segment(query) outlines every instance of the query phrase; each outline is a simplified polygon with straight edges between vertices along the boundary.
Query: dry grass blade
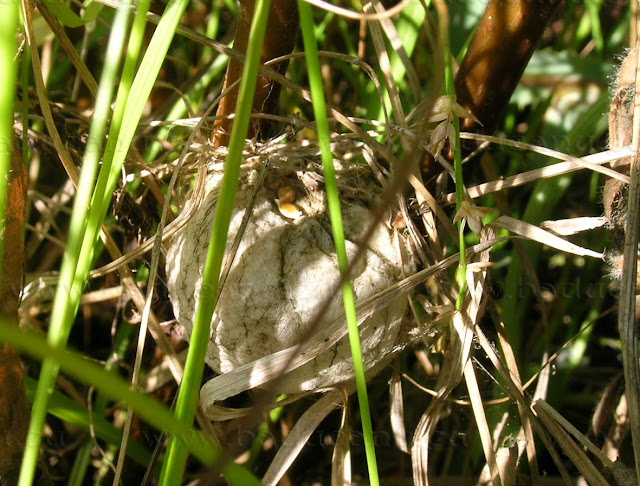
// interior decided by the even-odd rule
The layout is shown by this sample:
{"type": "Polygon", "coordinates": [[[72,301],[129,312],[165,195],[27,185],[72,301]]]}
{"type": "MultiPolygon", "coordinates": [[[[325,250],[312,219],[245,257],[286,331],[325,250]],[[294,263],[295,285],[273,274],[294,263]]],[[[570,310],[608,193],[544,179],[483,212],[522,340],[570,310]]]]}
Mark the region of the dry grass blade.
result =
{"type": "Polygon", "coordinates": [[[495,452],[493,446],[490,429],[486,417],[475,373],[472,360],[467,360],[464,370],[464,375],[474,415],[485,457],[491,473],[491,481],[494,486],[502,486],[502,481],[495,452]]]}
{"type": "MultiPolygon", "coordinates": [[[[384,76],[383,77],[391,103],[392,111],[395,122],[402,127],[406,127],[406,123],[405,114],[402,105],[391,70],[391,65],[379,23],[373,22],[368,23],[381,70],[384,76]]],[[[364,6],[364,11],[368,13],[374,9],[373,4],[370,2],[364,6]]]]}
{"type": "Polygon", "coordinates": [[[485,135],[466,133],[461,133],[461,138],[466,138],[503,145],[540,154],[550,158],[554,158],[558,160],[573,162],[582,168],[591,170],[624,182],[629,182],[628,176],[616,171],[611,168],[603,167],[602,164],[606,162],[611,164],[630,155],[622,156],[617,155],[627,152],[629,148],[620,148],[616,147],[617,150],[613,150],[605,151],[583,157],[577,157],[555,150],[549,148],[508,139],[485,135]],[[609,158],[614,155],[613,161],[609,158]]]}
{"type": "Polygon", "coordinates": [[[308,3],[324,10],[334,13],[343,17],[355,20],[376,21],[386,18],[391,18],[399,13],[409,4],[411,0],[403,0],[397,4],[392,8],[380,13],[363,14],[333,5],[330,3],[319,0],[304,0],[308,3]]]}
{"type": "Polygon", "coordinates": [[[557,413],[547,404],[542,400],[538,400],[532,405],[540,420],[571,461],[578,469],[585,478],[589,485],[596,486],[607,486],[610,484],[603,476],[579,446],[574,442],[557,421],[557,413]]]}
{"type": "Polygon", "coordinates": [[[35,38],[32,20],[32,11],[26,0],[22,0],[22,10],[24,18],[25,32],[29,44],[31,48],[31,57],[34,81],[39,104],[47,130],[51,138],[56,151],[70,179],[75,187],[77,187],[78,181],[78,171],[71,158],[71,156],[60,136],[51,112],[42,73],[42,68],[35,38]]]}
{"type": "Polygon", "coordinates": [[[569,236],[577,234],[581,232],[603,227],[606,223],[606,218],[602,217],[579,217],[569,219],[549,221],[545,221],[540,224],[541,228],[552,232],[560,236],[569,236]]]}
{"type": "Polygon", "coordinates": [[[348,486],[352,483],[350,446],[351,440],[351,430],[349,420],[348,396],[345,390],[343,390],[343,403],[344,405],[342,409],[341,422],[336,441],[332,458],[332,465],[331,482],[332,486],[348,486]]]}
{"type": "MultiPolygon", "coordinates": [[[[540,481],[538,466],[538,460],[535,445],[530,409],[524,401],[520,400],[516,400],[520,417],[522,434],[526,442],[526,449],[533,486],[538,485],[540,481]]],[[[504,330],[504,325],[501,321],[496,311],[495,306],[491,305],[491,315],[498,332],[498,337],[505,361],[506,369],[513,381],[514,386],[517,390],[520,396],[524,397],[524,391],[515,354],[508,339],[506,338],[504,330]]],[[[493,361],[498,362],[498,358],[495,354],[493,347],[482,345],[485,352],[490,352],[490,357],[493,361]]]]}
{"type": "Polygon", "coordinates": [[[344,396],[340,391],[330,391],[309,408],[300,418],[279,450],[261,481],[266,485],[264,486],[276,485],[284,475],[288,469],[308,440],[313,432],[329,413],[342,403],[344,396]]]}
{"type": "Polygon", "coordinates": [[[404,453],[409,453],[407,438],[404,420],[404,403],[402,393],[402,383],[400,373],[395,365],[389,385],[390,405],[390,421],[396,447],[404,453]]]}
{"type": "MultiPolygon", "coordinates": [[[[420,99],[420,94],[421,88],[419,79],[415,69],[404,47],[394,24],[389,17],[380,19],[380,23],[393,48],[406,71],[407,79],[414,97],[414,102],[417,104],[420,99]]],[[[379,14],[385,12],[384,5],[378,0],[372,2],[374,7],[379,14]]]]}
{"type": "Polygon", "coordinates": [[[581,443],[581,445],[599,459],[604,467],[612,471],[616,468],[613,461],[612,461],[597,447],[575,427],[554,409],[543,400],[539,400],[533,405],[540,407],[562,427],[577,440],[581,443]]]}
{"type": "Polygon", "coordinates": [[[604,253],[598,253],[588,249],[580,247],[534,225],[517,220],[508,216],[501,216],[490,224],[507,230],[510,232],[557,249],[561,251],[581,256],[589,256],[600,259],[604,257],[604,253]]]}
{"type": "MultiPolygon", "coordinates": [[[[467,195],[472,199],[502,190],[515,188],[536,181],[557,176],[584,169],[585,167],[584,163],[578,163],[574,161],[575,158],[553,151],[560,160],[569,160],[545,167],[517,174],[506,178],[485,183],[467,188],[467,195]]],[[[602,152],[584,157],[579,160],[593,164],[599,164],[609,163],[631,156],[632,152],[630,148],[624,148],[602,152]]],[[[455,193],[450,193],[445,198],[446,204],[453,204],[455,200],[455,193]]],[[[627,177],[619,173],[616,173],[616,178],[627,177]]],[[[468,138],[475,138],[484,139],[488,137],[473,136],[468,138]]]]}

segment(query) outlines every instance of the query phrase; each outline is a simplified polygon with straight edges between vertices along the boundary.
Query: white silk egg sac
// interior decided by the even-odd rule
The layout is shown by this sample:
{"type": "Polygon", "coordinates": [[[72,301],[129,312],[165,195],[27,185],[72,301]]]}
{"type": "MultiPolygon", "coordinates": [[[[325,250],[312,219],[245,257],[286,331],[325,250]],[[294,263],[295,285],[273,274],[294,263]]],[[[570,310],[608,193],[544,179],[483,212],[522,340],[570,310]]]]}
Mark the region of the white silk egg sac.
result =
{"type": "MultiPolygon", "coordinates": [[[[291,171],[270,168],[268,174],[256,195],[251,214],[225,281],[212,320],[206,363],[218,373],[226,373],[237,367],[297,344],[307,336],[312,326],[316,332],[332,323],[344,313],[340,291],[330,299],[333,288],[340,278],[324,193],[291,171]],[[329,298],[330,302],[315,327],[313,321],[329,298]]],[[[360,247],[365,246],[364,253],[350,273],[356,304],[401,280],[403,262],[394,242],[393,232],[385,222],[378,223],[370,239],[365,241],[363,236],[373,221],[372,209],[380,199],[381,189],[360,169],[348,176],[348,185],[354,189],[341,197],[341,202],[347,252],[350,262],[360,247]]],[[[207,194],[186,226],[171,242],[166,255],[167,284],[175,316],[188,337],[191,333],[216,205],[221,174],[210,174],[207,183],[207,194]]],[[[359,325],[364,366],[371,376],[391,359],[408,306],[407,296],[398,296],[359,325]]],[[[294,393],[328,386],[352,379],[353,369],[348,337],[345,336],[334,346],[302,366],[289,372],[278,383],[277,392],[294,393]]],[[[246,170],[240,180],[227,241],[227,255],[240,228],[254,191],[260,170],[246,170]]],[[[415,263],[405,250],[404,273],[415,273],[415,263]]],[[[401,246],[407,243],[399,238],[401,246]]]]}

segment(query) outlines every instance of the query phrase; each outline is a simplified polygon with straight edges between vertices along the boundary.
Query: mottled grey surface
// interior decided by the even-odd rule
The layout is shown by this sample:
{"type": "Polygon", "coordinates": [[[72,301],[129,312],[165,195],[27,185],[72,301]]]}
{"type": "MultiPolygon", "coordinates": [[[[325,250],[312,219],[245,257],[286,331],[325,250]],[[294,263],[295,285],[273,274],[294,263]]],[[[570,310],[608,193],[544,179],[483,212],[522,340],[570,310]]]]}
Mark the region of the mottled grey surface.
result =
{"type": "MultiPolygon", "coordinates": [[[[309,189],[294,176],[283,176],[272,169],[255,202],[253,213],[246,229],[213,317],[207,362],[214,370],[223,373],[277,351],[297,344],[306,334],[319,306],[326,301],[339,275],[330,226],[323,194],[309,189]],[[293,221],[282,216],[275,201],[278,188],[285,184],[293,187],[297,195],[296,204],[304,211],[304,216],[293,221]]],[[[208,195],[184,230],[172,243],[167,253],[168,288],[178,322],[190,334],[197,299],[199,295],[208,242],[215,209],[218,176],[208,182],[208,195]]],[[[390,286],[400,278],[399,262],[391,233],[384,224],[380,224],[369,242],[364,256],[353,269],[352,280],[357,302],[390,286]]],[[[282,392],[293,392],[331,385],[351,378],[353,374],[348,340],[346,336],[337,346],[287,375],[278,388],[282,392]]],[[[361,325],[362,347],[366,369],[381,365],[393,349],[407,305],[405,296],[396,300],[361,325]]],[[[371,220],[370,210],[362,203],[345,197],[341,202],[349,258],[354,255],[371,220]]],[[[256,172],[248,172],[240,183],[230,228],[227,251],[233,242],[250,199],[256,172]]],[[[343,314],[342,301],[339,293],[325,312],[317,329],[321,329],[343,314]]],[[[356,183],[374,200],[379,189],[359,176],[356,183]]]]}

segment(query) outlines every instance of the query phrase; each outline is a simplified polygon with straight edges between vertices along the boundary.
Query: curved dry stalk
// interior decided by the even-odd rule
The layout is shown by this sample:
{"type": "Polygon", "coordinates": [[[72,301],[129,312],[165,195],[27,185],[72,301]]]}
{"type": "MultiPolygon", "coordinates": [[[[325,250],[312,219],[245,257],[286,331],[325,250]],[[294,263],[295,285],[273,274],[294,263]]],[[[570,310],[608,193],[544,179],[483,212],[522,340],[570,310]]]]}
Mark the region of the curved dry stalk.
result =
{"type": "Polygon", "coordinates": [[[464,367],[464,375],[474,416],[478,430],[486,460],[489,467],[491,480],[494,486],[502,486],[505,475],[501,475],[501,472],[498,466],[498,462],[492,441],[492,435],[486,417],[472,359],[469,359],[464,367]]]}
{"type": "MultiPolygon", "coordinates": [[[[551,435],[581,474],[589,485],[598,486],[607,486],[610,484],[602,475],[599,470],[589,459],[581,447],[573,441],[567,432],[562,427],[567,425],[566,420],[559,423],[558,419],[561,418],[544,400],[539,399],[532,406],[540,421],[551,435]]],[[[606,458],[606,464],[611,464],[610,460],[606,458]]],[[[602,453],[597,456],[602,459],[602,453]]],[[[585,437],[584,441],[589,442],[585,437]]],[[[582,447],[587,443],[583,442],[582,447]]]]}
{"type": "Polygon", "coordinates": [[[352,20],[369,21],[378,21],[390,18],[400,13],[412,0],[402,0],[392,7],[383,12],[375,13],[361,13],[346,9],[321,0],[304,0],[308,3],[321,9],[352,20]]]}
{"type": "MultiPolygon", "coordinates": [[[[509,189],[524,185],[539,180],[557,176],[584,169],[586,164],[576,162],[573,157],[558,152],[553,156],[563,160],[569,160],[511,176],[506,178],[488,182],[467,188],[467,195],[473,199],[502,190],[509,189]]],[[[623,149],[611,150],[587,156],[580,159],[582,162],[586,161],[592,164],[603,164],[612,162],[628,156],[631,151],[628,147],[623,149]]],[[[449,193],[444,198],[447,204],[453,204],[455,201],[455,193],[449,193]]]]}

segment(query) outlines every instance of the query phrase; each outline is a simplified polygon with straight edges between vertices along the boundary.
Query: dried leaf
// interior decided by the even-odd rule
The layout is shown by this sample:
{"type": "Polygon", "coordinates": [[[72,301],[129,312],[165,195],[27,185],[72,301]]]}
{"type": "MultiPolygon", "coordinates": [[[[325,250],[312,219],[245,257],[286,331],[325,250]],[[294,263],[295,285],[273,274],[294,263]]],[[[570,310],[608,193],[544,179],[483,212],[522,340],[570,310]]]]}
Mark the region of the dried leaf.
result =
{"type": "Polygon", "coordinates": [[[272,461],[262,481],[267,486],[276,484],[283,476],[309,439],[311,435],[328,414],[334,410],[341,403],[343,398],[341,393],[337,391],[331,391],[324,396],[309,408],[300,418],[289,434],[287,438],[272,461]]]}
{"type": "Polygon", "coordinates": [[[548,230],[556,234],[556,235],[567,236],[573,235],[581,232],[602,227],[606,224],[606,218],[602,217],[578,217],[567,219],[550,221],[545,221],[540,224],[541,228],[548,230]]]}
{"type": "Polygon", "coordinates": [[[396,447],[403,452],[409,453],[409,450],[406,438],[406,430],[404,422],[404,409],[402,391],[402,385],[399,372],[396,366],[389,383],[390,407],[390,420],[396,447]]]}
{"type": "Polygon", "coordinates": [[[602,259],[604,255],[571,243],[537,226],[506,216],[501,216],[490,224],[510,231],[510,232],[557,249],[561,251],[581,256],[589,256],[602,259]]]}
{"type": "Polygon", "coordinates": [[[347,486],[352,484],[350,452],[351,433],[350,432],[349,418],[348,398],[346,394],[343,398],[344,404],[342,408],[342,414],[340,428],[337,436],[332,459],[332,486],[347,486]]]}
{"type": "Polygon", "coordinates": [[[485,412],[472,361],[468,360],[464,368],[464,374],[467,387],[478,432],[489,469],[491,473],[492,484],[495,486],[502,486],[502,481],[495,452],[493,446],[491,434],[491,430],[487,421],[485,412]]]}
{"type": "Polygon", "coordinates": [[[596,454],[603,461],[606,466],[614,466],[607,458],[603,456],[597,448],[581,434],[576,435],[577,429],[573,428],[562,416],[543,400],[539,399],[533,404],[533,408],[541,422],[545,425],[546,429],[559,445],[575,466],[585,478],[588,484],[596,486],[608,486],[608,483],[597,468],[585,453],[581,447],[587,447],[591,452],[596,454]],[[581,443],[580,446],[574,442],[567,432],[567,430],[578,438],[581,443]]]}

